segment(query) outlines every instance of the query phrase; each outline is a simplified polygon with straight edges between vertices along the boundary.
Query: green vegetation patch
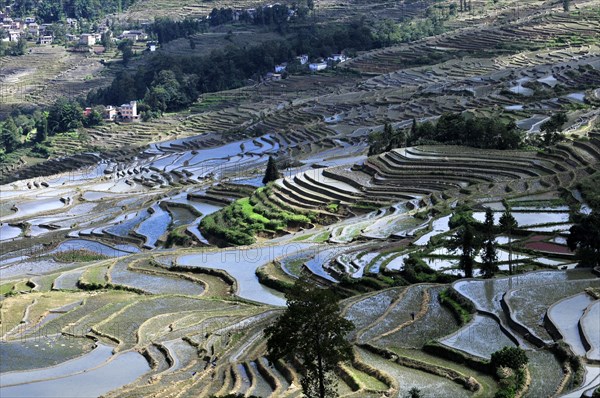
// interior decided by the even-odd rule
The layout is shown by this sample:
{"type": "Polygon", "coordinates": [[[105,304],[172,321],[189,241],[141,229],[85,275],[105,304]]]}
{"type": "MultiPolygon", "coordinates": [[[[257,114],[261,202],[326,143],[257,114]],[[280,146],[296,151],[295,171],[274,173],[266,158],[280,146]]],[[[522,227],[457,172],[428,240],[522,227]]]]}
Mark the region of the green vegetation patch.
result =
{"type": "Polygon", "coordinates": [[[194,240],[191,236],[186,233],[187,225],[183,225],[170,231],[168,235],[167,240],[165,246],[168,248],[175,246],[191,246],[194,240]]]}
{"type": "Polygon", "coordinates": [[[205,236],[218,239],[225,245],[248,245],[255,242],[255,235],[260,232],[271,233],[282,231],[287,227],[306,226],[312,222],[308,214],[297,214],[285,209],[278,207],[268,199],[270,192],[270,186],[256,190],[250,198],[243,198],[236,201],[216,213],[207,216],[202,220],[200,227],[205,236]]]}
{"type": "Polygon", "coordinates": [[[106,276],[108,268],[105,266],[99,266],[97,267],[93,267],[86,270],[81,276],[80,281],[87,285],[92,285],[103,286],[107,284],[107,280],[106,276]]]}
{"type": "Polygon", "coordinates": [[[76,250],[71,250],[67,251],[59,252],[54,255],[55,260],[61,262],[86,262],[102,260],[109,258],[104,255],[91,251],[83,249],[78,249],[76,250]]]}
{"type": "Polygon", "coordinates": [[[14,282],[10,282],[8,283],[7,283],[0,285],[0,295],[5,295],[11,292],[12,291],[15,284],[14,282]]]}
{"type": "Polygon", "coordinates": [[[361,386],[366,389],[373,391],[387,391],[388,387],[386,384],[374,377],[365,373],[354,368],[347,367],[346,370],[353,379],[361,386]]]}
{"type": "Polygon", "coordinates": [[[441,291],[439,295],[439,299],[441,304],[449,308],[453,313],[462,326],[471,321],[473,314],[475,310],[472,304],[457,293],[452,289],[446,289],[441,291]]]}

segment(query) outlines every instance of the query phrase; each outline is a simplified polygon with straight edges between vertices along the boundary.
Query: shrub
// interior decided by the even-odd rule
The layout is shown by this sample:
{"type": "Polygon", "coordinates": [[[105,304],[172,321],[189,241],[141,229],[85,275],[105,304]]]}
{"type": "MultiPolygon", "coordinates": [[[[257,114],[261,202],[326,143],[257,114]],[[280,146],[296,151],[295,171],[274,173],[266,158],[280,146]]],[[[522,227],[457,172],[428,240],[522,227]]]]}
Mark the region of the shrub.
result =
{"type": "Polygon", "coordinates": [[[339,209],[339,205],[335,203],[329,203],[327,206],[327,210],[332,213],[337,213],[339,209]]]}
{"type": "Polygon", "coordinates": [[[507,367],[516,370],[520,368],[528,363],[528,359],[524,350],[518,347],[505,347],[500,350],[493,353],[491,357],[491,362],[492,366],[496,369],[500,367],[507,367]]]}
{"type": "Polygon", "coordinates": [[[46,158],[50,156],[50,151],[48,147],[41,143],[36,143],[32,149],[32,154],[38,155],[44,158],[46,158]]]}
{"type": "Polygon", "coordinates": [[[169,232],[165,246],[168,248],[175,246],[190,246],[193,241],[191,237],[186,234],[186,226],[181,226],[169,232]]]}

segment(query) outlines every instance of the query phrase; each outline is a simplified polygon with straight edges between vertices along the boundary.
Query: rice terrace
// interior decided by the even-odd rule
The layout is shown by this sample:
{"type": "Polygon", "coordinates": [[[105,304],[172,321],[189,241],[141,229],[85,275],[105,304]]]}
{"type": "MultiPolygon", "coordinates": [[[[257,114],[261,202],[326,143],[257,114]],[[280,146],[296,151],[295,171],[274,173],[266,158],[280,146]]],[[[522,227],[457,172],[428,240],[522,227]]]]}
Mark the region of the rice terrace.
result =
{"type": "Polygon", "coordinates": [[[0,0],[0,397],[128,397],[495,397],[499,398],[600,397],[600,0],[300,0],[271,3],[258,0],[106,0],[102,1],[0,0]]]}

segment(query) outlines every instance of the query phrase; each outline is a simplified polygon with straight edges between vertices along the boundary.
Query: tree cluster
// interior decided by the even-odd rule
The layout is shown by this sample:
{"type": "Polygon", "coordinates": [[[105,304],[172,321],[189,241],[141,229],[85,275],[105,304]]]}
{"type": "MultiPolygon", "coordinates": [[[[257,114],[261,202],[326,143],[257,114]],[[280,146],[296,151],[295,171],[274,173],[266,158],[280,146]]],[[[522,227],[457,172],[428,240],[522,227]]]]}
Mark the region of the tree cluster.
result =
{"type": "Polygon", "coordinates": [[[403,146],[407,137],[405,131],[401,129],[394,130],[390,123],[385,123],[384,127],[382,132],[377,131],[370,133],[368,138],[369,146],[369,150],[368,155],[370,156],[389,151],[395,148],[403,146]]]}
{"type": "Polygon", "coordinates": [[[2,39],[6,37],[6,32],[0,28],[0,57],[7,55],[14,56],[19,56],[25,54],[27,46],[27,42],[24,38],[20,38],[16,43],[2,41],[2,39]]]}
{"type": "Polygon", "coordinates": [[[394,131],[390,124],[385,124],[383,132],[373,132],[369,134],[369,156],[388,151],[392,149],[408,145],[439,144],[462,145],[490,149],[516,149],[522,146],[523,140],[523,135],[512,121],[507,123],[501,121],[496,117],[480,117],[474,116],[470,117],[460,113],[443,113],[435,124],[431,122],[417,123],[414,118],[410,130],[398,129],[394,131]]]}
{"type": "Polygon", "coordinates": [[[550,146],[555,144],[564,139],[564,135],[560,133],[564,125],[568,120],[565,112],[559,112],[553,114],[550,119],[545,122],[541,124],[540,129],[543,134],[543,142],[544,146],[550,146]]]}
{"type": "Polygon", "coordinates": [[[579,216],[579,221],[570,228],[570,233],[567,239],[567,244],[571,250],[575,250],[579,261],[579,265],[585,267],[595,267],[600,266],[600,212],[594,211],[588,215],[579,216]]]}
{"type": "Polygon", "coordinates": [[[26,17],[34,15],[45,23],[49,23],[56,22],[68,17],[78,19],[95,20],[107,14],[121,12],[131,6],[135,0],[65,0],[61,1],[49,0],[20,0],[14,2],[11,11],[12,14],[18,17],[26,17]]]}
{"type": "Polygon", "coordinates": [[[282,177],[277,167],[276,161],[275,160],[273,156],[269,156],[269,157],[265,173],[265,175],[262,181],[265,185],[282,177]]]}
{"type": "Polygon", "coordinates": [[[373,34],[374,41],[381,47],[389,46],[400,43],[405,43],[421,39],[427,37],[443,33],[444,29],[442,20],[438,18],[426,18],[407,22],[397,23],[390,19],[386,19],[377,23],[374,25],[373,34]]]}
{"type": "Polygon", "coordinates": [[[465,277],[472,277],[475,264],[475,256],[481,252],[481,256],[482,262],[480,266],[483,273],[486,278],[490,278],[498,271],[497,260],[497,245],[495,241],[495,236],[497,232],[501,231],[509,236],[509,269],[512,274],[512,241],[509,235],[517,228],[518,224],[512,215],[508,206],[502,215],[499,220],[499,225],[496,226],[494,222],[494,212],[490,209],[486,207],[485,221],[481,223],[475,220],[472,216],[472,212],[469,207],[462,205],[457,207],[449,221],[449,227],[457,231],[448,242],[448,249],[460,252],[459,266],[465,273],[465,277]]]}
{"type": "Polygon", "coordinates": [[[48,156],[48,149],[43,145],[47,138],[56,134],[76,129],[82,126],[89,127],[102,123],[102,114],[100,109],[93,109],[87,117],[84,116],[81,105],[75,101],[59,98],[49,109],[42,111],[38,110],[30,114],[17,113],[7,118],[4,122],[0,123],[0,161],[7,155],[22,148],[30,147],[36,155],[48,156]]]}
{"type": "Polygon", "coordinates": [[[415,145],[426,143],[440,143],[458,145],[465,145],[479,148],[492,149],[518,149],[522,144],[523,136],[514,122],[503,122],[499,117],[483,117],[471,116],[459,113],[443,113],[435,124],[428,122],[418,124],[409,138],[409,145],[415,145]]]}
{"type": "MultiPolygon", "coordinates": [[[[188,38],[197,33],[206,32],[209,26],[217,26],[232,23],[236,12],[233,8],[214,8],[211,12],[207,21],[196,18],[187,17],[182,20],[175,20],[169,17],[157,17],[154,21],[147,29],[149,33],[155,35],[160,43],[163,44],[179,38],[188,38]]],[[[252,15],[245,10],[240,12],[237,17],[240,23],[260,25],[274,27],[281,32],[283,32],[283,28],[287,26],[291,9],[286,5],[275,4],[270,7],[258,7],[254,15],[252,15]]],[[[303,18],[307,14],[294,9],[296,13],[296,20],[303,18]]]]}
{"type": "Polygon", "coordinates": [[[159,43],[164,44],[176,39],[184,37],[186,38],[200,32],[204,32],[206,29],[206,23],[200,20],[188,17],[182,20],[174,20],[169,17],[157,17],[152,24],[147,27],[148,34],[156,36],[159,43]]]}
{"type": "MultiPolygon", "coordinates": [[[[268,26],[275,26],[280,32],[287,25],[291,15],[291,11],[302,19],[307,15],[307,11],[302,11],[302,7],[297,9],[294,5],[291,9],[287,5],[277,4],[266,6],[258,7],[252,15],[246,10],[239,12],[238,18],[239,22],[257,25],[268,26]]],[[[234,21],[235,10],[231,8],[214,8],[209,15],[209,22],[210,26],[216,26],[230,23],[234,21]]]]}
{"type": "Polygon", "coordinates": [[[499,380],[499,388],[493,398],[508,398],[515,397],[524,385],[526,378],[524,368],[528,362],[528,358],[525,351],[519,347],[510,347],[506,346],[500,350],[495,352],[491,356],[490,365],[495,372],[499,380]]]}

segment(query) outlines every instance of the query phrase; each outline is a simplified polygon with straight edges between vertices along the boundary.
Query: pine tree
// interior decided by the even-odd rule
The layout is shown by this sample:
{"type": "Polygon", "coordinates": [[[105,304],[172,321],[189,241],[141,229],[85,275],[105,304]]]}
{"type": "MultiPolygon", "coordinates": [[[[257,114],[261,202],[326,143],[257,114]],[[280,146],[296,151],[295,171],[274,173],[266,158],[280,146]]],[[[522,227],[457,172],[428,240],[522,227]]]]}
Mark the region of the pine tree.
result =
{"type": "Polygon", "coordinates": [[[391,124],[389,123],[385,123],[383,133],[382,140],[383,138],[383,144],[385,147],[385,151],[388,152],[392,150],[393,148],[393,129],[391,124]]]}
{"type": "Polygon", "coordinates": [[[269,184],[268,183],[276,180],[281,177],[281,176],[278,170],[275,160],[273,156],[269,156],[269,158],[266,169],[265,175],[262,181],[264,185],[265,184],[269,184]]]}
{"type": "Polygon", "coordinates": [[[483,230],[484,236],[483,251],[481,255],[482,261],[482,268],[485,278],[491,278],[494,273],[498,271],[497,262],[497,257],[498,259],[494,231],[494,216],[493,212],[490,208],[486,208],[485,221],[484,220],[483,230]]]}
{"type": "Polygon", "coordinates": [[[479,251],[481,244],[480,237],[476,235],[473,226],[474,221],[470,209],[464,204],[458,206],[448,223],[449,227],[458,229],[455,234],[448,243],[448,247],[452,252],[460,251],[459,267],[465,272],[465,277],[469,278],[473,276],[474,258],[479,251]]]}
{"type": "Polygon", "coordinates": [[[563,126],[568,120],[565,112],[559,112],[552,115],[550,119],[543,123],[540,127],[540,129],[543,134],[543,141],[545,146],[549,146],[555,144],[565,137],[559,133],[563,126]]]}
{"type": "Polygon", "coordinates": [[[502,230],[508,235],[509,241],[509,273],[511,274],[513,273],[512,260],[512,239],[511,234],[514,229],[518,227],[518,224],[516,220],[512,215],[509,208],[508,204],[505,204],[506,208],[505,212],[503,214],[500,218],[499,222],[502,230]]]}
{"type": "Polygon", "coordinates": [[[451,241],[450,245],[452,249],[461,251],[459,262],[459,266],[465,273],[465,277],[468,278],[473,277],[474,257],[478,250],[479,246],[472,225],[467,223],[460,227],[451,241]]]}
{"type": "Polygon", "coordinates": [[[7,153],[12,152],[17,149],[20,144],[19,135],[19,130],[14,121],[10,116],[3,124],[0,134],[0,143],[4,148],[7,153]]]}
{"type": "Polygon", "coordinates": [[[353,356],[352,346],[346,338],[347,334],[354,329],[354,325],[339,314],[340,310],[337,297],[331,290],[315,287],[313,282],[300,279],[295,284],[286,294],[287,302],[287,309],[274,324],[266,328],[267,346],[270,358],[274,360],[282,358],[294,361],[297,365],[302,375],[301,382],[304,394],[308,397],[334,397],[338,395],[335,386],[335,373],[340,362],[351,360],[353,356]]]}
{"type": "Polygon", "coordinates": [[[44,142],[47,138],[48,128],[48,123],[47,114],[43,113],[39,119],[37,119],[35,124],[36,128],[35,142],[40,143],[44,142]]]}

